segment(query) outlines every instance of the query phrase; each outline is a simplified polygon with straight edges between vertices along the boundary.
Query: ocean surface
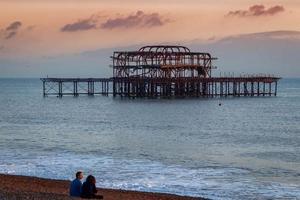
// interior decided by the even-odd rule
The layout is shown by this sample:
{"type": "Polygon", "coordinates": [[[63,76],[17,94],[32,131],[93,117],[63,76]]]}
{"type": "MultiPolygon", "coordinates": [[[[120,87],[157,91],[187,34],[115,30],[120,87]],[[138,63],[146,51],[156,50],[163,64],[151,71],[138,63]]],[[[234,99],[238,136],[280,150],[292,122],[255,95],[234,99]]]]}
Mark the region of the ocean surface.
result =
{"type": "Polygon", "coordinates": [[[95,175],[99,187],[170,193],[205,197],[213,199],[300,199],[300,79],[283,79],[278,83],[278,97],[245,97],[205,99],[125,99],[101,96],[90,97],[86,96],[58,98],[54,96],[43,98],[41,81],[37,79],[0,79],[0,173],[27,175],[58,179],[72,179],[76,170],[83,170],[86,175],[91,174],[95,175]]]}

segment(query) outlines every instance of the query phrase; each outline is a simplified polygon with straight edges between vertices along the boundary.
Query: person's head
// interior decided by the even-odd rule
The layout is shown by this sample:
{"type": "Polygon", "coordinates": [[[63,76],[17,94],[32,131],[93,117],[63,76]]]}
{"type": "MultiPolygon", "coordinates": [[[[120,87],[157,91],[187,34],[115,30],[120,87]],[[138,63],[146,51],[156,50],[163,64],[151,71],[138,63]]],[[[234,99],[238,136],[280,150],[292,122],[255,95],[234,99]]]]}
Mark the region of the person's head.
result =
{"type": "Polygon", "coordinates": [[[82,179],[83,177],[83,172],[82,171],[78,171],[77,173],[76,171],[76,178],[78,179],[82,179]]]}
{"type": "Polygon", "coordinates": [[[96,184],[96,180],[94,176],[92,176],[91,179],[91,183],[96,184]]]}
{"type": "Polygon", "coordinates": [[[94,176],[90,175],[88,177],[87,175],[86,182],[92,184],[96,184],[96,180],[94,176]]]}

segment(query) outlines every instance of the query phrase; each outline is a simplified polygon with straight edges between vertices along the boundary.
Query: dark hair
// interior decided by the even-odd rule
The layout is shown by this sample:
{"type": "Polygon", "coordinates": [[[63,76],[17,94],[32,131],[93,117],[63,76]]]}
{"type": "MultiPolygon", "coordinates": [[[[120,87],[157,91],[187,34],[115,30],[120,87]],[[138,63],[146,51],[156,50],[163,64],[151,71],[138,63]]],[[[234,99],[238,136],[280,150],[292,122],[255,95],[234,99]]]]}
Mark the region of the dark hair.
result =
{"type": "Polygon", "coordinates": [[[76,178],[78,178],[82,172],[83,171],[80,171],[76,172],[76,178]]]}
{"type": "Polygon", "coordinates": [[[95,177],[91,175],[89,175],[88,177],[87,175],[86,182],[89,183],[94,184],[96,181],[95,177]]]}

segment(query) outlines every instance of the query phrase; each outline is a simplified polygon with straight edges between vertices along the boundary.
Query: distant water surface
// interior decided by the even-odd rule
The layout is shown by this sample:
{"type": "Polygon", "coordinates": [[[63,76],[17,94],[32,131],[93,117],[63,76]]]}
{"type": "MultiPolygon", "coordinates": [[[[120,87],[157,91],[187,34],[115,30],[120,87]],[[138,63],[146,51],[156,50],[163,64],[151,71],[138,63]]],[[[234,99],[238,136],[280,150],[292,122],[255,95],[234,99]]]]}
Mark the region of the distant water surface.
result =
{"type": "Polygon", "coordinates": [[[145,191],[175,193],[182,195],[202,196],[214,199],[300,199],[300,79],[284,79],[279,82],[278,97],[246,97],[206,99],[124,99],[101,96],[90,97],[86,96],[57,98],[53,97],[42,98],[42,83],[37,79],[0,79],[0,173],[18,174],[63,179],[72,179],[74,172],[81,169],[87,174],[92,174],[96,176],[99,187],[119,188],[145,191]]]}

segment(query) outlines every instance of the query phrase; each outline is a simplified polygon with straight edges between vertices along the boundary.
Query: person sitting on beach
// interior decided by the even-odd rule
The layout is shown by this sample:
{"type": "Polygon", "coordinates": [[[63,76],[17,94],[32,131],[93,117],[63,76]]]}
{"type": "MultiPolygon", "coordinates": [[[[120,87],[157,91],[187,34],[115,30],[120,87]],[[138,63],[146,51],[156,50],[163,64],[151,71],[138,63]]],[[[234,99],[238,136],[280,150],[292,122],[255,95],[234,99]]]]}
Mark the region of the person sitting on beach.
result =
{"type": "Polygon", "coordinates": [[[81,190],[81,196],[82,198],[93,199],[103,199],[103,196],[99,195],[96,195],[97,191],[96,187],[95,183],[96,185],[96,180],[94,176],[90,175],[86,178],[86,180],[83,184],[81,190]]]}
{"type": "Polygon", "coordinates": [[[81,179],[83,178],[83,173],[82,171],[78,171],[76,174],[76,178],[71,182],[70,189],[70,196],[76,197],[80,197],[81,193],[81,189],[82,185],[81,179]]]}

